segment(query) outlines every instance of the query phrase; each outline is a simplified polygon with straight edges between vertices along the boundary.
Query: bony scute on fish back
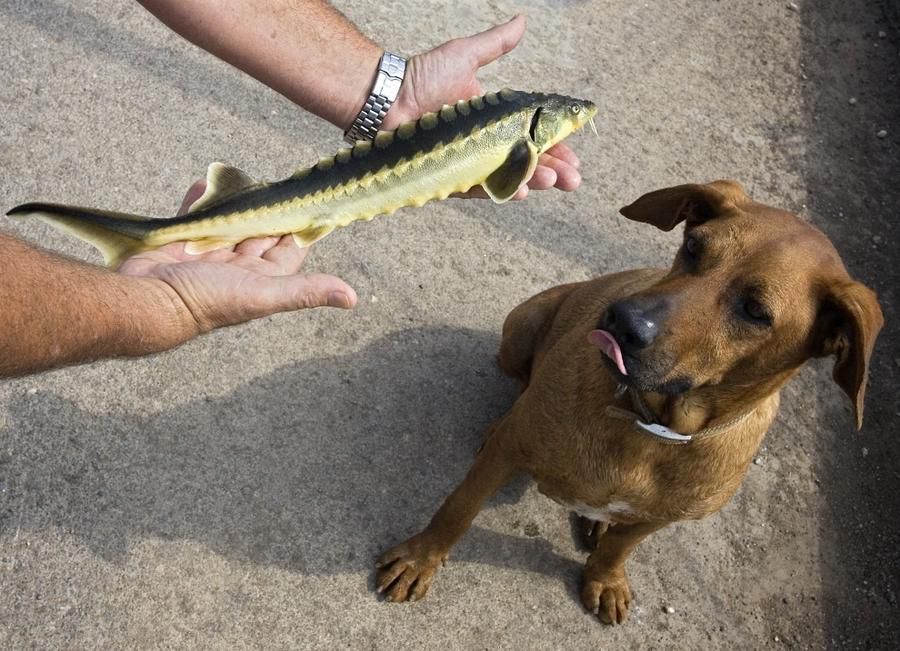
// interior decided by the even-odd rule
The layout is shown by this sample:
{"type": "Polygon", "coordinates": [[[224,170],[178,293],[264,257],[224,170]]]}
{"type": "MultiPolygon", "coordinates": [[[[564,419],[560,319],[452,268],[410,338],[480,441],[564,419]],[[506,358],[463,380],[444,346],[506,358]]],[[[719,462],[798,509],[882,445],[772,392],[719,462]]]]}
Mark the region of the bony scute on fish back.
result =
{"type": "Polygon", "coordinates": [[[361,142],[277,182],[259,183],[240,170],[216,162],[209,166],[206,191],[183,216],[155,219],[136,215],[48,203],[29,203],[14,208],[6,214],[15,217],[37,217],[90,243],[103,253],[106,263],[114,268],[131,255],[177,241],[188,241],[188,251],[194,253],[229,246],[252,237],[292,234],[300,246],[308,246],[340,226],[451,196],[480,185],[496,203],[506,202],[531,177],[542,153],[588,123],[595,130],[592,119],[597,109],[593,102],[560,95],[504,90],[448,105],[390,132],[379,132],[373,143],[361,142]]]}

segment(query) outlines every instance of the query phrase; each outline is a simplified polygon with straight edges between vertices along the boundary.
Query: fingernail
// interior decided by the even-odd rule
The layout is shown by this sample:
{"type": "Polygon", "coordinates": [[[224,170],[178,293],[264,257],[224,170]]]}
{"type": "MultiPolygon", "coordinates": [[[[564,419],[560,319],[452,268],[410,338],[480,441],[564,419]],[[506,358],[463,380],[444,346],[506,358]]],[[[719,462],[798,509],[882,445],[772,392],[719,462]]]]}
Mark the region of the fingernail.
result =
{"type": "Polygon", "coordinates": [[[348,296],[342,292],[335,291],[330,293],[328,296],[328,306],[346,309],[348,309],[352,307],[348,296]]]}

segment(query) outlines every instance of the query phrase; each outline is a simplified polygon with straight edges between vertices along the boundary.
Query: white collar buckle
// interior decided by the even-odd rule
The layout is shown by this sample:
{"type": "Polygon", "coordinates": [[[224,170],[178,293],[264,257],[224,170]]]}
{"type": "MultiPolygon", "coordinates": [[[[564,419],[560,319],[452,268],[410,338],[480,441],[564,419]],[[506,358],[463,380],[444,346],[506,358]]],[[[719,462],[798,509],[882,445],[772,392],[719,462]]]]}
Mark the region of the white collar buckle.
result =
{"type": "Polygon", "coordinates": [[[694,438],[690,435],[684,435],[676,432],[667,427],[657,423],[646,423],[640,420],[635,420],[635,425],[646,432],[655,436],[666,440],[683,444],[689,443],[694,438]]]}

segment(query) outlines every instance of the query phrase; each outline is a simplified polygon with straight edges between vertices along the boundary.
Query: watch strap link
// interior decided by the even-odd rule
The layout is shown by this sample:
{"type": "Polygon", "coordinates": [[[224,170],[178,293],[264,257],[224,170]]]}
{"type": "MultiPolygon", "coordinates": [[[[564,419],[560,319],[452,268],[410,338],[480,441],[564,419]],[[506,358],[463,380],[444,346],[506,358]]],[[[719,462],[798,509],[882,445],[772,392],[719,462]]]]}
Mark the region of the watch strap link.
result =
{"type": "Polygon", "coordinates": [[[344,139],[351,144],[361,140],[373,140],[379,129],[388,111],[398,95],[405,74],[406,60],[398,55],[385,51],[380,60],[374,84],[366,101],[350,128],[344,135],[344,139]]]}

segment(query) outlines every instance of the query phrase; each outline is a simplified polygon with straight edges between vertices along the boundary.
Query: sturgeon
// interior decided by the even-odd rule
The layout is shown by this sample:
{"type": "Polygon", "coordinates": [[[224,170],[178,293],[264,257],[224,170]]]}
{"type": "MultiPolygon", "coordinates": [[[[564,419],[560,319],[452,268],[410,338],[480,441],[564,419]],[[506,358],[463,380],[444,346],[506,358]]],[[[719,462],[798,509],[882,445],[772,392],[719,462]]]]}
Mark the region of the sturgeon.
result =
{"type": "Polygon", "coordinates": [[[400,126],[394,131],[380,131],[372,142],[362,141],[276,182],[258,182],[239,169],[214,162],[208,167],[206,192],[181,217],[157,218],[50,203],[27,203],[9,210],[8,217],[37,217],[95,246],[103,255],[107,265],[114,268],[134,254],[177,241],[187,241],[186,250],[191,254],[234,245],[248,238],[291,234],[301,248],[352,222],[394,212],[403,207],[419,207],[481,185],[494,202],[506,202],[531,177],[542,153],[588,123],[596,131],[592,119],[597,110],[593,102],[555,94],[531,93],[506,89],[454,103],[400,126]]]}

